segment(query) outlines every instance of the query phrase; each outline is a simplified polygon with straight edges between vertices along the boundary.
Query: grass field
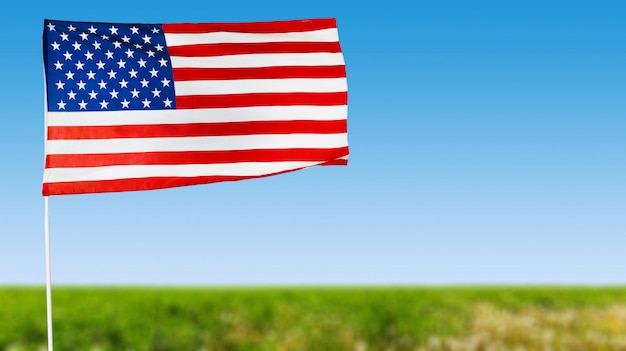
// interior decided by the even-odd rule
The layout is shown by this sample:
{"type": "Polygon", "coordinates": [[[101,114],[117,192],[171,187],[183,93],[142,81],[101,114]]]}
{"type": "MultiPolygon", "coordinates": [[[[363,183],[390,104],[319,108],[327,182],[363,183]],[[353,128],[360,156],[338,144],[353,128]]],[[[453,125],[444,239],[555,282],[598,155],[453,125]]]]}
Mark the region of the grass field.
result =
{"type": "MultiPolygon", "coordinates": [[[[352,350],[356,351],[377,350],[528,350],[601,351],[626,350],[626,288],[512,288],[482,287],[392,288],[189,288],[55,288],[53,293],[55,350],[137,350],[352,350]]],[[[46,350],[45,290],[39,288],[0,287],[0,351],[46,350]]]]}

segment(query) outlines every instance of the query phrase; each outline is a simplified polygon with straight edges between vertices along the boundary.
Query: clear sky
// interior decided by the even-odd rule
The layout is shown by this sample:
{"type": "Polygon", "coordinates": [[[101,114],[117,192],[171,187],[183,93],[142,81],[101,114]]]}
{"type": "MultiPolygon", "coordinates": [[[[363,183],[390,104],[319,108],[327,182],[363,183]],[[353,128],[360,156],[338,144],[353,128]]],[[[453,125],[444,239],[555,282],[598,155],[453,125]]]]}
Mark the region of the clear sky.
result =
{"type": "Polygon", "coordinates": [[[257,21],[336,17],[348,74],[350,163],[347,167],[319,167],[264,179],[141,192],[50,197],[53,284],[366,284],[547,283],[626,284],[626,4],[621,1],[336,1],[128,1],[112,0],[105,2],[66,1],[33,3],[17,0],[4,5],[0,15],[0,98],[4,123],[0,131],[0,284],[45,284],[45,267],[42,182],[43,166],[43,72],[41,42],[44,18],[63,20],[142,23],[257,21]]]}

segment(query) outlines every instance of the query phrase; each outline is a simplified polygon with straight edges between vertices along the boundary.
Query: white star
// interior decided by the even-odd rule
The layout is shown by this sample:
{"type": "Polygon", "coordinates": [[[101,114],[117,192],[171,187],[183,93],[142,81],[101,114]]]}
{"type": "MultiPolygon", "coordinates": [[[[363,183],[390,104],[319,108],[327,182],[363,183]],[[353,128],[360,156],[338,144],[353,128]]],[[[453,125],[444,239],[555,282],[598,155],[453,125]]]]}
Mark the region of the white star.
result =
{"type": "Polygon", "coordinates": [[[126,62],[120,59],[117,63],[119,67],[117,68],[125,68],[125,66],[126,62]]]}
{"type": "Polygon", "coordinates": [[[146,65],[144,65],[148,62],[146,61],[144,61],[142,57],[139,61],[137,61],[140,67],[142,67],[146,68],[146,65]]]}
{"type": "Polygon", "coordinates": [[[130,77],[133,78],[137,78],[137,74],[138,72],[133,69],[132,68],[130,72],[129,70],[130,77]]]}
{"type": "Polygon", "coordinates": [[[87,72],[88,80],[92,80],[93,78],[95,81],[95,77],[96,73],[90,70],[91,71],[87,72]]]}
{"type": "Polygon", "coordinates": [[[98,83],[98,84],[101,90],[102,89],[106,89],[106,87],[107,83],[102,80],[98,83]]]}
{"type": "Polygon", "coordinates": [[[129,105],[130,101],[127,101],[125,98],[122,102],[121,100],[122,108],[129,108],[129,105]]]}
{"type": "Polygon", "coordinates": [[[96,99],[98,94],[98,93],[93,90],[89,93],[88,93],[90,97],[90,99],[96,99]]]}
{"type": "Polygon", "coordinates": [[[101,48],[101,43],[100,43],[96,41],[95,40],[93,44],[92,44],[96,50],[102,49],[101,48]]]}
{"type": "Polygon", "coordinates": [[[142,102],[143,103],[143,107],[145,108],[149,108],[150,106],[151,101],[149,99],[148,101],[146,97],[142,102]]]}
{"type": "Polygon", "coordinates": [[[152,33],[156,33],[155,34],[160,32],[160,30],[159,29],[155,27],[155,28],[152,29],[152,33]]]}
{"type": "Polygon", "coordinates": [[[128,82],[123,79],[119,82],[121,87],[122,88],[128,88],[128,82]]]}
{"type": "Polygon", "coordinates": [[[163,58],[161,58],[158,62],[160,63],[161,67],[167,67],[167,65],[168,61],[163,58]]]}
{"type": "Polygon", "coordinates": [[[118,72],[116,72],[111,69],[109,72],[107,72],[109,76],[109,79],[113,79],[116,78],[116,73],[118,72]]]}
{"type": "Polygon", "coordinates": [[[66,103],[62,100],[56,104],[58,104],[59,111],[60,110],[62,109],[65,110],[66,103]]]}
{"type": "Polygon", "coordinates": [[[149,83],[149,80],[148,82],[145,78],[140,81],[140,82],[142,86],[142,88],[144,87],[148,87],[149,83]]]}
{"type": "Polygon", "coordinates": [[[109,92],[111,96],[111,99],[117,99],[118,97],[119,92],[118,92],[114,89],[110,92],[109,92]]]}
{"type": "Polygon", "coordinates": [[[59,80],[57,83],[55,83],[57,87],[57,90],[61,90],[64,89],[64,84],[66,83],[64,83],[59,80]]]}
{"type": "Polygon", "coordinates": [[[60,50],[60,43],[59,45],[56,41],[52,43],[51,42],[51,46],[53,47],[53,50],[60,50]]]}
{"type": "Polygon", "coordinates": [[[107,109],[109,103],[107,101],[103,100],[101,101],[103,102],[98,103],[101,105],[101,109],[107,109]]]}
{"type": "Polygon", "coordinates": [[[88,40],[88,34],[87,34],[83,32],[84,33],[79,34],[79,35],[82,39],[83,40],[88,40]]]}
{"type": "Polygon", "coordinates": [[[80,109],[86,109],[87,105],[87,103],[83,100],[80,101],[82,102],[79,102],[80,109]]]}
{"type": "Polygon", "coordinates": [[[166,78],[165,78],[162,80],[161,81],[163,85],[163,87],[164,87],[168,86],[169,88],[169,84],[171,81],[166,78]]]}
{"type": "Polygon", "coordinates": [[[148,72],[151,74],[151,77],[157,77],[158,75],[158,70],[155,70],[153,67],[151,71],[148,72]]]}
{"type": "Polygon", "coordinates": [[[134,26],[129,29],[132,31],[132,34],[138,34],[139,28],[138,28],[134,26]]]}
{"type": "Polygon", "coordinates": [[[68,28],[69,31],[75,31],[76,29],[77,28],[72,25],[69,25],[68,28]]]}
{"type": "Polygon", "coordinates": [[[111,35],[116,35],[118,34],[117,30],[118,32],[118,28],[114,27],[116,26],[111,26],[109,29],[111,33],[111,35]]]}
{"type": "Polygon", "coordinates": [[[138,49],[142,49],[143,45],[139,44],[135,44],[135,48],[138,49]]]}
{"type": "Polygon", "coordinates": [[[148,57],[155,57],[155,53],[153,51],[149,50],[145,53],[147,53],[148,57]]]}
{"type": "Polygon", "coordinates": [[[100,60],[95,64],[97,65],[97,69],[104,69],[105,65],[105,63],[100,60]]]}
{"type": "Polygon", "coordinates": [[[75,64],[77,68],[77,70],[83,70],[84,65],[80,60],[75,64]]]}
{"type": "Polygon", "coordinates": [[[169,98],[167,98],[163,101],[166,108],[167,107],[172,107],[172,105],[171,105],[173,101],[169,100],[169,98]]]}
{"type": "Polygon", "coordinates": [[[73,92],[73,90],[69,90],[71,91],[67,93],[70,100],[75,99],[76,94],[77,93],[73,92]]]}
{"type": "Polygon", "coordinates": [[[111,44],[113,44],[115,48],[121,48],[121,43],[119,41],[115,41],[111,44]]]}
{"type": "Polygon", "coordinates": [[[67,52],[62,55],[64,55],[66,60],[71,60],[72,56],[72,54],[67,51],[65,51],[67,52]]]}
{"type": "Polygon", "coordinates": [[[146,44],[150,43],[151,39],[151,37],[147,36],[147,34],[142,37],[142,38],[144,42],[144,44],[146,44]]]}
{"type": "Polygon", "coordinates": [[[86,60],[93,60],[93,55],[95,54],[91,53],[89,52],[91,51],[88,51],[84,54],[86,58],[86,60]]]}
{"type": "Polygon", "coordinates": [[[69,41],[69,37],[68,34],[64,33],[61,33],[60,35],[62,39],[62,41],[69,41]]]}
{"type": "Polygon", "coordinates": [[[128,43],[130,40],[130,38],[129,38],[125,35],[120,39],[126,43],[128,43]]]}
{"type": "Polygon", "coordinates": [[[134,88],[131,92],[132,96],[132,98],[138,98],[139,96],[140,91],[139,91],[135,89],[134,88]]]}
{"type": "Polygon", "coordinates": [[[65,74],[68,80],[71,80],[69,79],[73,80],[75,74],[73,72],[69,71],[66,73],[65,74]]]}
{"type": "Polygon", "coordinates": [[[134,53],[135,52],[129,49],[126,49],[128,50],[124,53],[126,53],[128,58],[129,58],[133,57],[134,53]]]}
{"type": "Polygon", "coordinates": [[[55,29],[55,25],[51,23],[48,23],[47,25],[49,29],[49,31],[56,31],[55,29]]]}
{"type": "Polygon", "coordinates": [[[152,92],[153,93],[153,97],[160,97],[160,92],[162,91],[159,91],[159,90],[155,88],[152,92]]]}
{"type": "Polygon", "coordinates": [[[108,36],[104,34],[102,34],[101,37],[103,40],[109,40],[109,36],[108,36]]]}
{"type": "Polygon", "coordinates": [[[98,29],[92,26],[94,25],[90,26],[91,27],[87,29],[89,30],[91,34],[96,34],[97,30],[98,29]]]}
{"type": "Polygon", "coordinates": [[[57,70],[61,70],[63,65],[61,62],[57,60],[57,61],[58,62],[54,63],[56,71],[57,70]]]}
{"type": "Polygon", "coordinates": [[[113,59],[114,53],[109,50],[106,50],[108,51],[104,54],[107,56],[107,59],[113,59]]]}
{"type": "Polygon", "coordinates": [[[157,51],[163,51],[163,49],[164,47],[159,44],[158,43],[155,47],[157,51]]]}
{"type": "Polygon", "coordinates": [[[81,80],[78,82],[77,83],[78,89],[80,90],[82,90],[80,89],[85,90],[86,83],[85,83],[81,80]]]}
{"type": "Polygon", "coordinates": [[[75,41],[75,43],[71,45],[73,46],[75,51],[77,51],[81,49],[81,44],[75,41]]]}

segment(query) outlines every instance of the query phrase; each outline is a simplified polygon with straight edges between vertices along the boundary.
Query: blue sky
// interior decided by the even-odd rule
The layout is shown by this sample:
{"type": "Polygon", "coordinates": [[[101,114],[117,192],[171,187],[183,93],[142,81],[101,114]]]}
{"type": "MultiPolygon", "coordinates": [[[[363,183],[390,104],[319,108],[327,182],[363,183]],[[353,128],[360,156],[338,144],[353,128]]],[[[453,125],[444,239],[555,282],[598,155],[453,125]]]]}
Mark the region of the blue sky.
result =
{"type": "Polygon", "coordinates": [[[142,23],[257,21],[327,17],[336,17],[348,72],[350,163],[348,167],[320,167],[264,179],[144,192],[51,197],[50,202],[53,284],[199,284],[204,285],[277,284],[626,284],[626,20],[626,4],[618,1],[418,1],[344,2],[250,1],[214,2],[179,0],[174,9],[168,1],[134,2],[113,0],[106,4],[73,1],[40,3],[14,2],[0,14],[0,69],[4,127],[0,131],[0,159],[3,166],[0,185],[0,284],[45,284],[42,181],[43,165],[43,76],[41,42],[44,18],[65,20],[142,23]]]}

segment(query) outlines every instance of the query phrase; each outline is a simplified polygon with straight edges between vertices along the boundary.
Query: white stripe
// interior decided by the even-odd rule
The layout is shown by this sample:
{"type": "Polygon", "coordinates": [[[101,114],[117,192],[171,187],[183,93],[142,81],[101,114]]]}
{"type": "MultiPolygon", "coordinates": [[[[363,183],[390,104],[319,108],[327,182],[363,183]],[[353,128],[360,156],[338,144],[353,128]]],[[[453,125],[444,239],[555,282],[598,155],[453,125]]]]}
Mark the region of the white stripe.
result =
{"type": "Polygon", "coordinates": [[[259,93],[308,92],[343,92],[347,91],[347,87],[346,78],[323,78],[309,79],[291,78],[289,79],[252,79],[230,80],[211,80],[175,82],[174,86],[175,88],[176,96],[195,95],[211,95],[234,94],[259,93]]]}
{"type": "Polygon", "coordinates": [[[259,121],[273,120],[277,121],[288,120],[345,120],[347,116],[347,105],[338,106],[285,106],[222,108],[171,110],[160,110],[152,111],[144,110],[65,112],[47,112],[47,126],[77,126],[122,125],[165,124],[204,123],[259,121]]]}
{"type": "Polygon", "coordinates": [[[46,142],[46,150],[48,154],[90,154],[113,153],[151,152],[166,151],[203,151],[226,150],[275,149],[302,148],[334,148],[347,146],[347,133],[338,133],[336,134],[278,134],[234,136],[188,137],[154,138],[91,139],[81,140],[50,140],[46,142]]]}
{"type": "Polygon", "coordinates": [[[172,68],[236,68],[259,67],[286,66],[328,66],[345,65],[342,53],[296,53],[294,54],[256,54],[234,55],[207,57],[189,57],[171,56],[172,68]]]}
{"type": "Polygon", "coordinates": [[[276,33],[253,33],[221,32],[189,34],[187,33],[183,34],[165,33],[166,42],[168,47],[175,46],[201,44],[232,43],[252,43],[275,42],[339,42],[338,32],[336,28],[330,28],[321,30],[302,32],[276,33]]]}
{"type": "Polygon", "coordinates": [[[258,176],[290,170],[313,166],[324,163],[320,162],[248,162],[225,164],[204,164],[182,165],[141,165],[92,167],[70,168],[52,168],[44,170],[44,183],[83,181],[90,181],[109,180],[129,178],[164,177],[185,177],[208,176],[258,176]]]}

